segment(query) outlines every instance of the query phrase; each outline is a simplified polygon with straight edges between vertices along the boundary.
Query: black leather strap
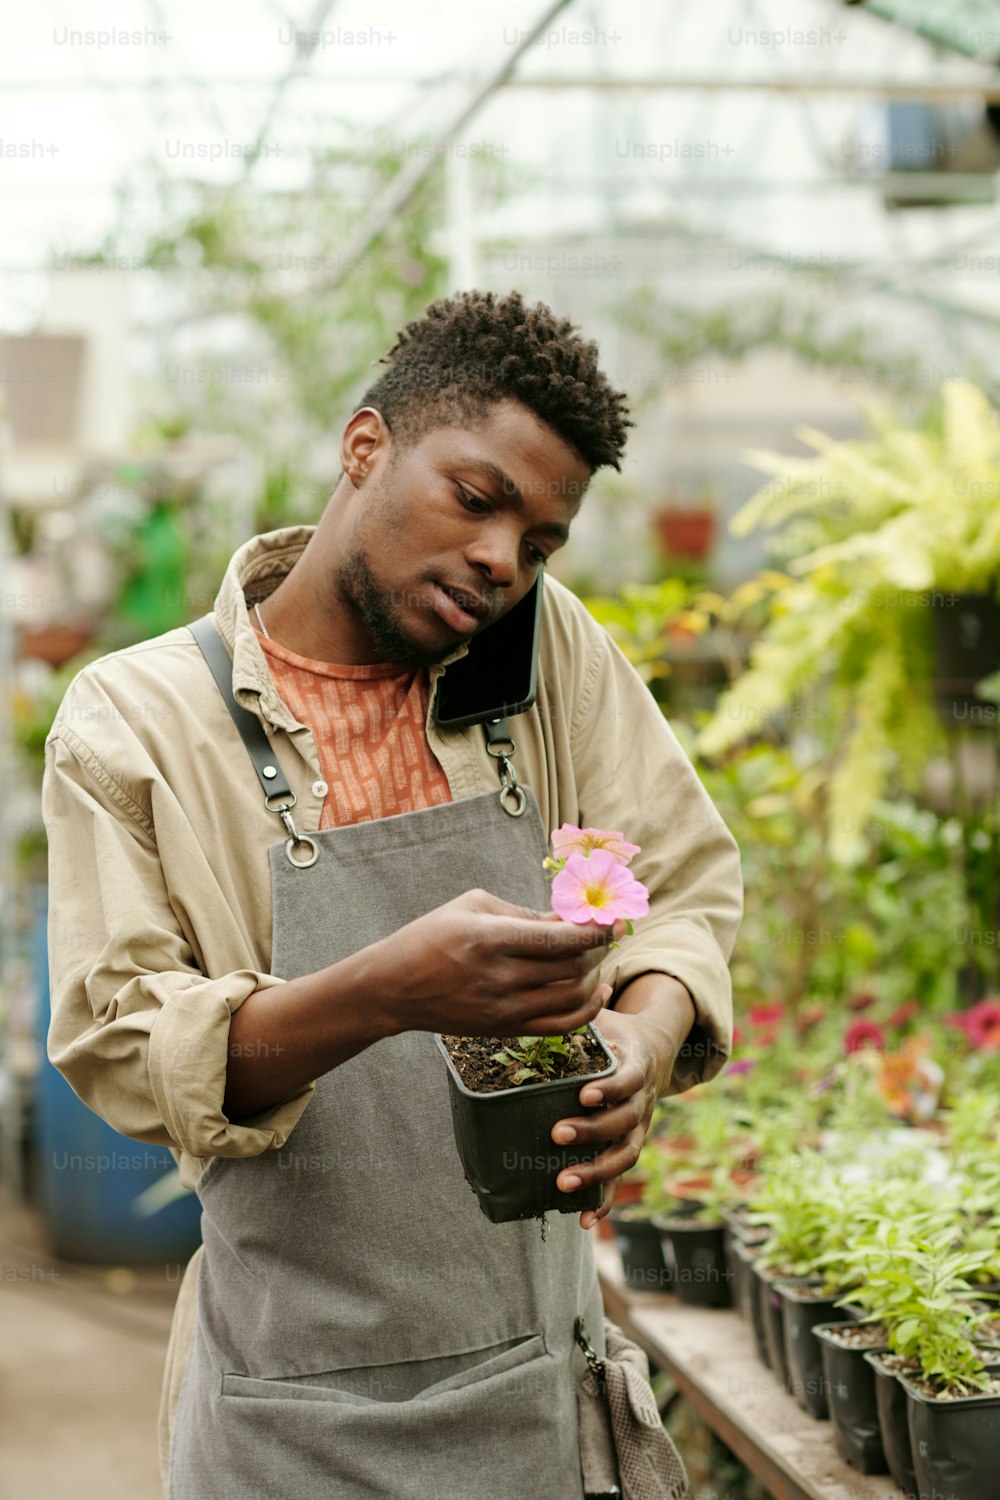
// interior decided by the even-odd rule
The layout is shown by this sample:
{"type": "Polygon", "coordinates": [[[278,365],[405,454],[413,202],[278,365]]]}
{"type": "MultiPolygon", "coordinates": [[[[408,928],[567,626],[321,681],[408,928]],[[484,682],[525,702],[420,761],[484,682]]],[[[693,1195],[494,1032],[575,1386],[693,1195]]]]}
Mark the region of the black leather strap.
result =
{"type": "Polygon", "coordinates": [[[498,717],[491,720],[483,721],[482,725],[488,748],[496,745],[513,744],[509,723],[506,717],[498,717]]]}
{"type": "Polygon", "coordinates": [[[282,800],[292,798],[291,790],[258,717],[238,703],[232,690],[232,662],[223,639],[209,617],[205,615],[188,627],[201,650],[246,748],[266,797],[282,800]]]}

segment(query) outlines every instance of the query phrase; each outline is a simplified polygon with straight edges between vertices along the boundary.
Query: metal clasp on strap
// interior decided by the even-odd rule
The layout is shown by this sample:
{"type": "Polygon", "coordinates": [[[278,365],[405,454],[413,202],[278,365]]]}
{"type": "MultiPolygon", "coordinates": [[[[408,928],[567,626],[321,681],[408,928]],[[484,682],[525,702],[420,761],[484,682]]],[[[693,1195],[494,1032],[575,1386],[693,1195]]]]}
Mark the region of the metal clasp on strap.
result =
{"type": "Polygon", "coordinates": [[[597,1355],[587,1333],[582,1316],[577,1316],[574,1323],[574,1338],[584,1353],[589,1369],[599,1387],[603,1389],[605,1378],[605,1370],[604,1363],[597,1355]]]}
{"type": "Polygon", "coordinates": [[[583,1351],[588,1369],[594,1377],[594,1381],[602,1395],[607,1388],[604,1373],[604,1359],[599,1359],[581,1317],[578,1317],[573,1326],[573,1336],[583,1351]]]}
{"type": "Polygon", "coordinates": [[[499,717],[483,723],[487,753],[498,762],[498,773],[501,786],[500,799],[505,812],[514,817],[519,817],[524,813],[527,802],[526,794],[518,783],[511,758],[516,750],[516,745],[511,736],[506,718],[499,717]]]}
{"type": "Polygon", "coordinates": [[[265,796],[264,801],[266,809],[270,812],[278,814],[286,830],[290,836],[286,841],[285,850],[289,862],[298,868],[308,868],[315,864],[319,853],[318,846],[310,836],[299,834],[291,814],[292,808],[296,805],[297,797],[293,792],[289,792],[278,806],[271,807],[271,795],[265,796]],[[302,845],[307,847],[308,853],[305,859],[294,858],[292,851],[302,845]]]}

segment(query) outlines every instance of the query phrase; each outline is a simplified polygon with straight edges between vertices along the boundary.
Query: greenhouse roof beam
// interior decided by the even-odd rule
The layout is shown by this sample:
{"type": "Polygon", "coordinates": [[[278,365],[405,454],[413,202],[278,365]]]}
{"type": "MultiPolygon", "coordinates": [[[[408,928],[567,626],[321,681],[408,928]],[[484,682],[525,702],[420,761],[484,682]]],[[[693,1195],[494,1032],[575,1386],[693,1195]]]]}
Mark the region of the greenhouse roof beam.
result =
{"type": "MultiPolygon", "coordinates": [[[[725,75],[683,75],[672,77],[557,77],[511,78],[489,85],[477,108],[496,90],[534,90],[653,91],[850,96],[934,102],[974,98],[1000,103],[1000,73],[992,72],[975,77],[936,80],[903,80],[897,77],[864,79],[824,77],[736,78],[725,75]]],[[[382,86],[400,89],[400,78],[385,75],[300,73],[295,80],[297,88],[310,83],[327,89],[333,85],[364,88],[382,86]]],[[[76,89],[101,91],[148,90],[152,81],[147,75],[134,78],[103,78],[80,75],[58,82],[61,93],[76,89]]],[[[51,86],[51,79],[0,76],[0,88],[4,93],[35,92],[51,86]]],[[[256,78],[218,77],[199,81],[227,89],[265,90],[269,85],[256,78]]],[[[169,77],[155,81],[165,89],[189,89],[190,79],[169,77]]],[[[422,91],[441,87],[441,75],[413,81],[422,91]]],[[[449,127],[449,139],[455,127],[449,127]]]]}
{"type": "Polygon", "coordinates": [[[973,97],[1000,103],[1000,73],[991,72],[981,77],[959,78],[936,81],[877,78],[870,79],[822,77],[739,78],[717,75],[615,78],[599,77],[543,77],[510,79],[502,86],[507,89],[528,90],[555,90],[713,92],[786,94],[790,95],[815,94],[856,96],[933,102],[973,97]]]}
{"type": "Polygon", "coordinates": [[[553,0],[543,10],[534,24],[525,30],[510,56],[481,83],[449,123],[435,137],[426,157],[415,157],[392,181],[374,204],[372,211],[350,238],[344,249],[339,268],[296,294],[302,296],[334,289],[345,279],[352,265],[358,261],[384,231],[392,219],[409,201],[436,164],[441,154],[455,136],[502,84],[508,80],[525,52],[572,0],[553,0]]]}

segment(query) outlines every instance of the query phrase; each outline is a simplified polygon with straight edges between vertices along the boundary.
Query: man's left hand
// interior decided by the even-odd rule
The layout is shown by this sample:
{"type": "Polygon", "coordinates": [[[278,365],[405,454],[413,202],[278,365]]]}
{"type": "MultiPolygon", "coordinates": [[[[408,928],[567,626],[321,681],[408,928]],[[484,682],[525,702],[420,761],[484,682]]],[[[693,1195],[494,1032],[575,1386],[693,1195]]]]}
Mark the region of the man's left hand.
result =
{"type": "Polygon", "coordinates": [[[572,1192],[599,1182],[605,1184],[601,1208],[581,1213],[580,1227],[590,1229],[611,1210],[623,1174],[635,1165],[648,1131],[656,1101],[666,1091],[676,1057],[694,1019],[694,1008],[683,985],[667,976],[649,973],[634,981],[619,997],[619,1009],[602,1009],[595,1023],[620,1063],[613,1076],[583,1085],[579,1095],[581,1105],[604,1105],[595,1114],[565,1117],[552,1128],[552,1139],[558,1144],[579,1147],[608,1143],[592,1161],[564,1169],[557,1177],[558,1188],[572,1192]],[[664,1006],[666,986],[679,997],[676,1005],[664,1006]],[[626,997],[635,1010],[620,1008],[626,997]]]}

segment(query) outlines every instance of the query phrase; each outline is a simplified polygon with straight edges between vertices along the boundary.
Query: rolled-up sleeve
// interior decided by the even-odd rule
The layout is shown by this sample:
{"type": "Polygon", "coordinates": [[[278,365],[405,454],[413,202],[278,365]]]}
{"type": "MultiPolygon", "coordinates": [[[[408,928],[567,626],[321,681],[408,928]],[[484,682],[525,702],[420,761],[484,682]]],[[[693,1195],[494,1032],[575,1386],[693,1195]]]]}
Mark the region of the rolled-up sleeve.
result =
{"type": "Polygon", "coordinates": [[[130,805],[128,794],[87,765],[60,736],[47,741],[42,813],[49,844],[49,947],[51,1019],[47,1055],[83,1102],[117,1131],[142,1142],[165,1145],[193,1159],[253,1156],[284,1143],[309,1102],[314,1085],[235,1125],[223,1113],[231,1016],[251,993],[284,981],[248,967],[210,976],[201,972],[169,902],[154,838],[130,805]]]}
{"type": "Polygon", "coordinates": [[[728,965],[742,914],[743,890],[738,847],[646,684],[602,626],[592,639],[592,651],[573,722],[573,748],[582,826],[619,830],[642,849],[630,868],[650,891],[650,912],[606,959],[601,975],[619,989],[644,972],[661,972],[678,978],[691,993],[697,1020],[677,1060],[669,1090],[674,1093],[716,1076],[731,1053],[733,1016],[731,980],[728,965]]]}

